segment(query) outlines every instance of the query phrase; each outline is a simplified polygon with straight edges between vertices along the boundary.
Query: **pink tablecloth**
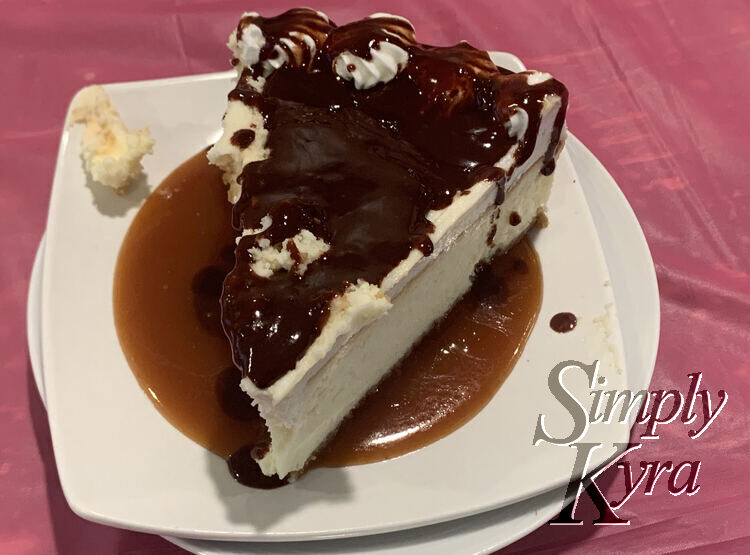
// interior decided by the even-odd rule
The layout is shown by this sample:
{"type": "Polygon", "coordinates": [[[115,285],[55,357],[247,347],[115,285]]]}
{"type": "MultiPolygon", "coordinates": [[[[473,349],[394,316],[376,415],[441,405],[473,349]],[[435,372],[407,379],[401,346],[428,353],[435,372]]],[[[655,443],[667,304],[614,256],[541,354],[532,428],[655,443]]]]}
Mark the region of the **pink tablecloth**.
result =
{"type": "MultiPolygon", "coordinates": [[[[714,394],[722,388],[731,396],[725,410],[701,438],[690,440],[683,425],[663,426],[661,440],[649,443],[632,461],[701,460],[700,491],[692,497],[670,495],[662,483],[650,497],[638,491],[619,513],[632,521],[629,527],[542,527],[507,551],[666,551],[700,548],[706,551],[750,552],[750,498],[748,401],[750,328],[750,102],[750,4],[742,1],[673,0],[595,1],[339,1],[319,0],[315,6],[342,22],[377,11],[392,11],[410,17],[423,41],[442,44],[466,38],[480,48],[513,51],[531,67],[550,71],[569,86],[571,93],[570,127],[604,163],[625,192],[645,231],[655,260],[662,297],[662,337],[653,386],[685,390],[688,372],[703,371],[703,385],[714,394]]],[[[25,342],[25,299],[34,250],[42,233],[64,109],[75,90],[92,82],[126,81],[222,70],[229,66],[224,40],[243,9],[273,14],[297,2],[140,1],[136,2],[5,0],[0,18],[0,247],[0,361],[0,553],[174,553],[180,551],[160,538],[99,526],[79,519],[67,508],[56,473],[46,416],[32,381],[25,342]]],[[[621,476],[608,489],[621,490],[621,476]]]]}

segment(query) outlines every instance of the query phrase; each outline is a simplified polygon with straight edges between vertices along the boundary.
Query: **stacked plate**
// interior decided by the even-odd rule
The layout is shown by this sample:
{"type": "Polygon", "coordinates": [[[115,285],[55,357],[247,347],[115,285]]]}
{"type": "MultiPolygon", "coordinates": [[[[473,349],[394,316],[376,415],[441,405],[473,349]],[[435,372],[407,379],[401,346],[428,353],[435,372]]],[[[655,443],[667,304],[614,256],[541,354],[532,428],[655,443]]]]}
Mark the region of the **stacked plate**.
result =
{"type": "MultiPolygon", "coordinates": [[[[46,402],[59,474],[68,503],[82,517],[109,525],[161,534],[171,541],[197,553],[487,552],[511,543],[550,519],[561,509],[576,450],[544,443],[534,446],[531,441],[539,414],[546,415],[550,434],[566,435],[572,418],[547,387],[549,373],[561,360],[598,361],[608,390],[639,390],[648,388],[658,345],[659,301],[653,264],[639,224],[619,188],[591,153],[571,134],[555,174],[555,184],[549,204],[550,226],[533,237],[545,278],[541,314],[515,369],[496,396],[478,416],[453,434],[419,451],[382,463],[335,469],[315,469],[290,486],[272,491],[252,490],[233,482],[223,461],[180,434],[161,417],[136,383],[120,350],[112,315],[112,281],[119,244],[148,189],[121,198],[87,184],[80,162],[78,129],[63,133],[52,196],[46,237],[37,254],[29,292],[28,329],[32,364],[40,393],[46,402]],[[547,325],[551,316],[560,311],[574,311],[580,323],[572,333],[556,334],[547,325]]],[[[155,155],[143,164],[152,187],[175,167],[219,136],[218,127],[234,72],[105,86],[126,122],[135,127],[149,125],[157,143],[155,155]]],[[[626,442],[632,421],[591,424],[584,439],[605,445],[593,453],[591,467],[602,464],[613,455],[612,444],[626,442]]],[[[592,385],[580,374],[566,378],[565,386],[582,404],[590,403],[592,385]]],[[[514,70],[524,69],[517,57],[504,53],[492,53],[495,63],[514,70]]]]}

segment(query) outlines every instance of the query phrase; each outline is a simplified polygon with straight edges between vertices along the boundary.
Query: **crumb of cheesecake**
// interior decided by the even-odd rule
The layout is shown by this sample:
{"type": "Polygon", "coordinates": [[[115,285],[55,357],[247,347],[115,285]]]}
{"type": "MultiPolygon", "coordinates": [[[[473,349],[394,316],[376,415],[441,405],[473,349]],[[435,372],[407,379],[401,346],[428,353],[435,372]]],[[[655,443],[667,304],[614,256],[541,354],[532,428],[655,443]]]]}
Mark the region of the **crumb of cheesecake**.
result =
{"type": "Polygon", "coordinates": [[[271,245],[269,240],[263,237],[257,241],[258,246],[248,249],[253,259],[251,267],[254,273],[261,277],[268,278],[280,270],[293,271],[300,275],[304,274],[310,264],[318,259],[330,249],[330,245],[307,230],[303,229],[293,237],[275,245],[271,245]]]}
{"type": "Polygon", "coordinates": [[[540,210],[537,214],[534,224],[536,228],[542,229],[548,227],[549,223],[548,217],[544,211],[540,210]]]}
{"type": "Polygon", "coordinates": [[[389,311],[392,305],[390,298],[386,295],[382,288],[359,278],[356,284],[350,285],[346,290],[331,301],[329,321],[341,320],[346,321],[350,329],[359,329],[365,324],[376,319],[389,311]]]}
{"type": "Polygon", "coordinates": [[[152,154],[154,141],[147,128],[130,131],[124,125],[119,114],[112,105],[109,97],[101,86],[93,85],[80,90],[74,98],[66,127],[79,123],[85,124],[85,129],[81,144],[81,149],[86,171],[93,179],[114,190],[119,194],[123,194],[129,182],[143,171],[141,160],[145,154],[152,154]]]}
{"type": "Polygon", "coordinates": [[[268,214],[261,219],[260,223],[260,227],[253,229],[247,229],[243,230],[242,235],[235,240],[239,244],[240,238],[249,235],[256,235],[261,233],[270,227],[272,223],[272,219],[268,214]]]}

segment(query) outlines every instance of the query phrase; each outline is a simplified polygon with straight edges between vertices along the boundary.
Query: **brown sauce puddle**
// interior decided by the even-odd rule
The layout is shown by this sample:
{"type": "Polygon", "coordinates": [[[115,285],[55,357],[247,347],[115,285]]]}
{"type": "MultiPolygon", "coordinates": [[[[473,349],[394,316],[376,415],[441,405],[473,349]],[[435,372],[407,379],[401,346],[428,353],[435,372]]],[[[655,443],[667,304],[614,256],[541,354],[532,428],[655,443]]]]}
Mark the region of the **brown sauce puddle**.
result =
{"type": "MultiPolygon", "coordinates": [[[[149,197],[136,216],[122,244],[116,267],[113,296],[115,321],[121,346],[135,377],[162,415],[187,436],[223,458],[264,437],[264,425],[247,396],[238,389],[239,373],[232,365],[229,343],[221,332],[218,300],[223,276],[231,267],[234,232],[231,227],[231,211],[219,170],[207,164],[204,150],[176,169],[149,197]]],[[[360,404],[318,456],[313,466],[340,466],[376,462],[410,452],[446,436],[476,415],[494,395],[513,367],[537,318],[542,292],[541,268],[534,249],[525,238],[505,255],[497,257],[480,271],[471,292],[418,344],[410,355],[360,404]]]]}

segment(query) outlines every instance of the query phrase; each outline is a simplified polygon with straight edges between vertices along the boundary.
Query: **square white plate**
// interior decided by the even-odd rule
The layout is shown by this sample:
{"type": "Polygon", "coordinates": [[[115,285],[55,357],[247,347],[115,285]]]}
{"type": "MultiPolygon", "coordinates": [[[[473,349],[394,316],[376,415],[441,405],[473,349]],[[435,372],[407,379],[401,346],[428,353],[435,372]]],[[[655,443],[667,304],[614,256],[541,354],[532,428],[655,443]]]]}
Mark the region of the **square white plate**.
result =
{"type": "MultiPolygon", "coordinates": [[[[630,309],[620,314],[626,359],[629,365],[628,382],[631,390],[648,389],[657,352],[659,329],[659,301],[655,273],[648,248],[636,218],[618,186],[592,154],[573,136],[568,137],[567,147],[577,172],[601,240],[606,260],[613,273],[612,287],[618,303],[630,309]],[[642,320],[642,314],[650,316],[642,320]]],[[[550,519],[561,510],[565,487],[502,508],[447,522],[384,534],[309,542],[278,542],[274,543],[228,542],[166,537],[170,541],[190,551],[204,555],[230,555],[258,553],[337,553],[343,555],[366,552],[375,555],[455,553],[459,552],[488,553],[510,544],[550,519]]],[[[28,305],[28,332],[29,350],[35,381],[44,402],[45,392],[41,353],[41,283],[44,242],[43,238],[35,259],[30,282],[28,305]]]]}
{"type": "MultiPolygon", "coordinates": [[[[549,205],[550,226],[534,238],[544,274],[544,297],[539,320],[513,373],[485,410],[458,431],[422,450],[382,463],[337,469],[315,469],[290,486],[272,491],[249,490],[232,481],[222,460],[175,431],[156,411],[137,384],[120,350],[112,316],[112,281],[118,249],[146,189],[122,198],[87,182],[79,157],[80,128],[63,133],[50,206],[42,288],[42,343],[50,423],[59,473],[66,498],[74,511],[85,518],[117,526],[185,537],[260,541],[307,540],[378,533],[448,520],[510,504],[568,482],[576,450],[547,445],[531,446],[538,414],[547,414],[550,433],[568,432],[571,419],[547,388],[548,371],[563,360],[602,361],[600,373],[608,378],[607,389],[625,389],[628,383],[612,287],[595,228],[568,153],[561,156],[549,205]],[[573,333],[557,334],[548,327],[550,317],[561,310],[574,312],[580,321],[573,333]]],[[[112,100],[130,127],[149,125],[156,140],[155,154],[144,162],[150,188],[155,187],[178,164],[216,139],[233,72],[106,86],[112,100]]],[[[624,442],[629,437],[628,423],[591,425],[585,441],[624,442]]],[[[572,376],[565,385],[585,406],[590,402],[588,383],[581,377],[572,376]]],[[[496,63],[520,70],[516,57],[498,54],[496,63]]],[[[604,448],[593,453],[592,466],[603,462],[612,452],[604,448]]]]}

